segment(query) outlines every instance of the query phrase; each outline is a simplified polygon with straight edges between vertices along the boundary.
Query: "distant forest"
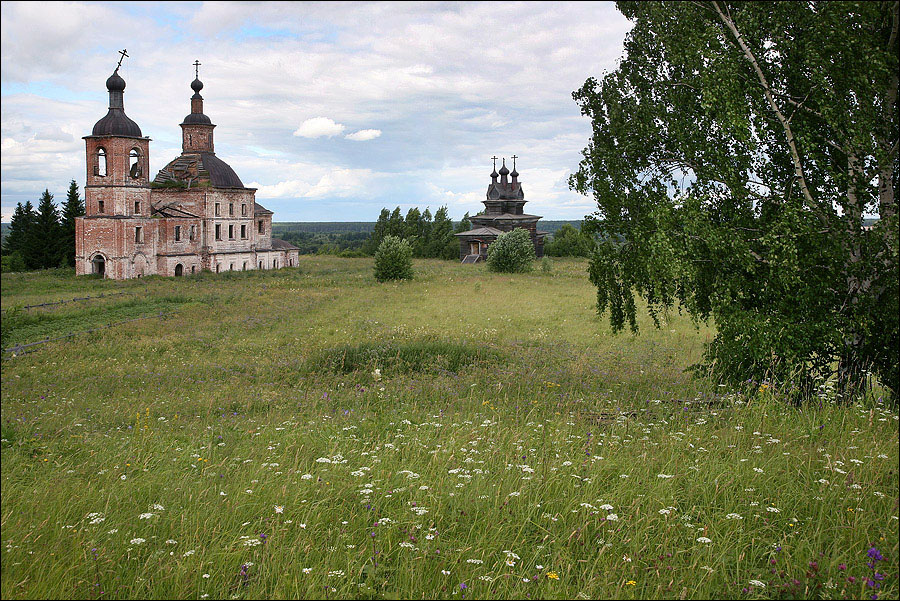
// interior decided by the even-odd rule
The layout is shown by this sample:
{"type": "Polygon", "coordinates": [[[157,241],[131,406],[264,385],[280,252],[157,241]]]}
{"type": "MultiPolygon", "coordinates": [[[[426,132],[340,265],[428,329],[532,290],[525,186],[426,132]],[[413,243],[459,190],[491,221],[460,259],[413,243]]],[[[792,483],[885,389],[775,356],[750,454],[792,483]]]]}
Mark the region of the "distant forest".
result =
{"type": "MultiPolygon", "coordinates": [[[[366,243],[375,229],[376,222],[275,222],[273,226],[273,236],[287,241],[300,248],[300,254],[333,254],[347,256],[362,256],[370,253],[366,243]]],[[[538,225],[540,230],[554,233],[567,224],[576,228],[580,228],[580,221],[542,221],[538,225]]],[[[459,228],[461,221],[452,221],[454,232],[459,228]]]]}

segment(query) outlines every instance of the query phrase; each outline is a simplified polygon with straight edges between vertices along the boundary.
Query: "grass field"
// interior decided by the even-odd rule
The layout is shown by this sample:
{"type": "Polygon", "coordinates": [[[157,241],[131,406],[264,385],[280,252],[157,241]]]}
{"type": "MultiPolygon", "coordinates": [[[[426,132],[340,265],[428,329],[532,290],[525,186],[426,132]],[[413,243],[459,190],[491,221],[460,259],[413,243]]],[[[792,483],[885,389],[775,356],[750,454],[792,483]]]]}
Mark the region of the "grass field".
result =
{"type": "Polygon", "coordinates": [[[675,313],[658,330],[644,322],[641,336],[614,335],[594,309],[594,290],[585,277],[586,262],[556,259],[551,272],[499,276],[479,266],[417,260],[415,281],[380,285],[372,277],[372,260],[302,256],[299,269],[115,282],[52,272],[2,275],[3,348],[94,330],[3,356],[2,369],[2,598],[747,598],[898,598],[898,415],[873,394],[855,406],[837,406],[824,394],[801,408],[787,407],[765,384],[737,392],[692,378],[683,370],[698,360],[711,330],[675,313]],[[85,297],[94,298],[28,309],[24,306],[85,297]]]}

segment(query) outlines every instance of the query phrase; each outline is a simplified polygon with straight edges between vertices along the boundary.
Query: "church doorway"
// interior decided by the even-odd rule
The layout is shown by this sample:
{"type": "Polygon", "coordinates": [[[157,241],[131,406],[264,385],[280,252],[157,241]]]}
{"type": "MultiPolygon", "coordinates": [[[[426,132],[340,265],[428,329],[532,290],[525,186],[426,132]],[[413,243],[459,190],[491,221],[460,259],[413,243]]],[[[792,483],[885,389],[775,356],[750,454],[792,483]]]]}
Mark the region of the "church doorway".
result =
{"type": "Polygon", "coordinates": [[[179,277],[183,275],[183,265],[179,263],[179,264],[176,265],[174,273],[176,277],[179,277]]]}
{"type": "Polygon", "coordinates": [[[481,243],[478,241],[470,241],[469,245],[470,249],[469,250],[469,254],[473,254],[476,255],[481,254],[481,243]]]}
{"type": "Polygon", "coordinates": [[[101,255],[96,255],[92,262],[92,272],[100,276],[101,277],[105,277],[105,258],[101,255]]]}

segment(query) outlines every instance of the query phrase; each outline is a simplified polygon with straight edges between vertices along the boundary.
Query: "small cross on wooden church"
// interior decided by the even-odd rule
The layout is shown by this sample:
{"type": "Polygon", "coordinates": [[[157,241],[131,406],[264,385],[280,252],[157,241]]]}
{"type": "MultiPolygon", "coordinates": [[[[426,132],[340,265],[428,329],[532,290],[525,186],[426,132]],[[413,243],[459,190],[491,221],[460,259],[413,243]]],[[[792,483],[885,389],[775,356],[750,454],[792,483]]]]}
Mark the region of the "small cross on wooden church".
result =
{"type": "Polygon", "coordinates": [[[199,67],[201,64],[198,59],[196,59],[194,64],[195,68],[195,77],[199,79],[199,67]]]}

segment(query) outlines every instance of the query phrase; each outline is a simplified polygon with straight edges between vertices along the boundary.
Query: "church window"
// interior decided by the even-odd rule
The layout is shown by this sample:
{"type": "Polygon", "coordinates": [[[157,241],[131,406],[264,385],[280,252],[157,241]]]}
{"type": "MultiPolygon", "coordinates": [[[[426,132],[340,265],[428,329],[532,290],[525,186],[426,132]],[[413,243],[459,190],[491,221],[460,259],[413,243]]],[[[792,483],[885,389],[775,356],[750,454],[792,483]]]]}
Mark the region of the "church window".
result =
{"type": "Polygon", "coordinates": [[[136,178],[140,177],[141,173],[140,162],[140,155],[139,151],[135,147],[130,151],[129,158],[129,173],[132,178],[136,178]]]}
{"type": "Polygon", "coordinates": [[[232,216],[234,215],[234,205],[233,203],[229,203],[229,215],[232,216]]]}
{"type": "Polygon", "coordinates": [[[215,239],[217,240],[221,240],[221,224],[216,224],[215,227],[215,239]]]}
{"type": "Polygon", "coordinates": [[[181,226],[177,225],[175,227],[174,233],[175,241],[181,241],[181,226]]]}
{"type": "Polygon", "coordinates": [[[98,200],[98,213],[105,213],[105,208],[104,204],[105,204],[103,200],[98,200]]]}
{"type": "Polygon", "coordinates": [[[139,214],[140,212],[140,203],[139,201],[135,201],[134,206],[134,212],[135,214],[139,214]]]}
{"type": "Polygon", "coordinates": [[[247,214],[247,206],[246,204],[242,204],[242,216],[246,216],[247,214]]]}
{"type": "Polygon", "coordinates": [[[232,271],[234,271],[234,263],[231,263],[230,266],[229,270],[232,271]]]}
{"type": "Polygon", "coordinates": [[[245,260],[243,263],[242,270],[245,271],[247,270],[247,263],[245,260]]]}
{"type": "Polygon", "coordinates": [[[234,239],[234,225],[229,225],[229,239],[234,239]]]}
{"type": "Polygon", "coordinates": [[[195,225],[191,225],[189,231],[189,240],[193,241],[195,238],[195,230],[196,226],[195,225]]]}
{"type": "Polygon", "coordinates": [[[219,273],[220,271],[220,267],[221,267],[218,263],[216,266],[216,273],[219,273]]]}
{"type": "Polygon", "coordinates": [[[264,234],[264,224],[263,220],[259,220],[258,223],[258,233],[260,234],[264,234]]]}
{"type": "Polygon", "coordinates": [[[263,261],[259,261],[259,267],[258,267],[261,271],[263,268],[263,261]]]}
{"type": "Polygon", "coordinates": [[[96,175],[101,176],[107,176],[107,155],[105,149],[101,147],[97,152],[97,168],[96,175]]]}
{"type": "Polygon", "coordinates": [[[276,269],[278,268],[278,263],[277,259],[274,259],[273,262],[273,268],[276,269]]]}
{"type": "Polygon", "coordinates": [[[215,203],[215,216],[219,216],[220,214],[220,203],[216,202],[218,203],[215,203]]]}
{"type": "Polygon", "coordinates": [[[134,238],[135,243],[141,243],[143,242],[143,238],[142,227],[136,227],[135,230],[135,240],[134,238]]]}
{"type": "Polygon", "coordinates": [[[241,238],[246,240],[247,236],[247,227],[244,223],[241,226],[241,238]]]}
{"type": "Polygon", "coordinates": [[[193,265],[191,267],[191,273],[194,274],[197,266],[193,265]]]}

